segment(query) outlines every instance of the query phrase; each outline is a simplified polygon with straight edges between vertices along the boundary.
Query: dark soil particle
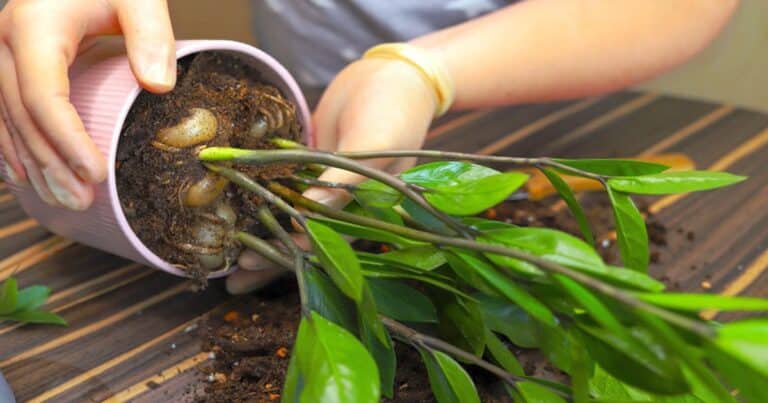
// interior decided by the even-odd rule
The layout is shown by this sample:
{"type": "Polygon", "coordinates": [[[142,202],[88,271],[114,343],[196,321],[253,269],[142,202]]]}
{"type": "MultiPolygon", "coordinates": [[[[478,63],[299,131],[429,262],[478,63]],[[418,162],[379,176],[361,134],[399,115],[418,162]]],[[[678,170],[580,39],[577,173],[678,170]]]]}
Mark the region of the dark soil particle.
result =
{"type": "MultiPolygon", "coordinates": [[[[177,85],[173,91],[164,95],[141,92],[125,121],[116,159],[117,187],[123,209],[132,228],[145,245],[159,256],[187,270],[202,284],[209,270],[199,259],[201,252],[224,255],[227,261],[232,261],[240,249],[225,235],[244,229],[259,234],[260,230],[252,217],[261,200],[231,184],[211,203],[200,207],[190,207],[182,202],[188,189],[207,175],[207,170],[196,160],[196,152],[200,146],[230,146],[258,149],[272,148],[268,140],[276,136],[297,140],[301,131],[293,108],[276,89],[259,81],[259,74],[236,56],[218,52],[202,52],[179,62],[177,85]],[[179,124],[193,114],[194,108],[202,108],[213,113],[217,122],[215,136],[208,141],[184,148],[167,147],[157,141],[159,131],[179,124]],[[196,225],[223,225],[213,213],[222,204],[230,207],[239,218],[234,226],[228,225],[220,233],[224,235],[212,245],[201,245],[196,225]],[[253,135],[251,129],[259,124],[266,128],[262,135],[253,135]]],[[[295,167],[287,164],[265,167],[237,167],[258,179],[270,179],[283,177],[293,172],[295,167]]]]}
{"type": "MultiPolygon", "coordinates": [[[[215,352],[215,361],[202,369],[201,381],[206,384],[204,395],[196,397],[199,402],[279,402],[284,375],[290,358],[290,352],[299,317],[299,309],[294,280],[287,278],[252,296],[246,307],[214,317],[202,326],[204,351],[215,352]]],[[[559,207],[555,199],[536,203],[524,201],[506,202],[485,213],[486,217],[525,226],[544,226],[557,228],[578,236],[580,232],[577,225],[566,208],[559,207]]],[[[397,367],[393,399],[382,399],[386,402],[435,402],[425,368],[415,350],[401,343],[396,343],[397,367]]],[[[613,221],[608,202],[601,194],[591,194],[581,199],[597,239],[598,249],[608,262],[616,264],[619,260],[614,237],[608,236],[613,230],[613,221]]],[[[567,383],[567,377],[547,361],[539,351],[511,347],[523,365],[527,374],[567,383]]],[[[483,402],[511,402],[497,378],[478,368],[469,367],[468,371],[475,381],[483,402]]],[[[646,204],[638,199],[638,207],[648,215],[650,241],[657,254],[667,245],[667,228],[648,213],[646,204]]],[[[356,248],[379,252],[387,246],[359,241],[356,248]]]]}

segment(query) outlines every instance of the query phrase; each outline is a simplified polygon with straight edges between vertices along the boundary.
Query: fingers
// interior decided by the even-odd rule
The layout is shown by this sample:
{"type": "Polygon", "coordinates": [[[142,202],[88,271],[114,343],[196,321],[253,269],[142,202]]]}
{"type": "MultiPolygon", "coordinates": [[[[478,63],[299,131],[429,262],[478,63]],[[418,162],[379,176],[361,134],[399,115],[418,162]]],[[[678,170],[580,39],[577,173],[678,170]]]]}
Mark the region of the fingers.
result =
{"type": "MultiPolygon", "coordinates": [[[[16,79],[16,69],[10,58],[0,54],[0,91],[6,111],[9,117],[7,128],[10,132],[16,152],[32,184],[43,200],[50,204],[60,204],[74,210],[85,210],[93,200],[93,190],[77,176],[68,164],[64,162],[40,130],[37,123],[33,121],[25,106],[33,103],[22,99],[16,79]]],[[[68,136],[68,133],[57,130],[58,135],[68,136]]],[[[74,118],[79,121],[75,113],[74,118]]]]}
{"type": "Polygon", "coordinates": [[[76,42],[74,38],[51,37],[47,32],[42,32],[33,25],[29,27],[19,27],[11,43],[15,66],[5,66],[3,74],[11,74],[11,69],[15,70],[18,86],[18,96],[11,83],[3,90],[9,101],[13,98],[19,97],[21,101],[13,118],[42,169],[47,166],[54,153],[58,153],[71,170],[86,182],[95,183],[103,181],[107,175],[107,161],[87,133],[74,107],[69,101],[68,65],[75,51],[76,42]]]}
{"type": "Polygon", "coordinates": [[[11,135],[6,126],[7,115],[1,101],[0,102],[0,148],[5,166],[3,167],[10,182],[16,185],[26,184],[28,182],[25,171],[17,155],[16,147],[14,145],[11,135]]]}
{"type": "Polygon", "coordinates": [[[291,272],[273,266],[256,271],[238,270],[226,278],[226,287],[228,292],[235,295],[248,293],[262,288],[273,282],[282,276],[291,272]]]}
{"type": "Polygon", "coordinates": [[[118,19],[126,42],[127,53],[134,73],[139,81],[147,90],[160,93],[170,91],[176,83],[176,63],[174,37],[166,0],[115,0],[118,19]]]}

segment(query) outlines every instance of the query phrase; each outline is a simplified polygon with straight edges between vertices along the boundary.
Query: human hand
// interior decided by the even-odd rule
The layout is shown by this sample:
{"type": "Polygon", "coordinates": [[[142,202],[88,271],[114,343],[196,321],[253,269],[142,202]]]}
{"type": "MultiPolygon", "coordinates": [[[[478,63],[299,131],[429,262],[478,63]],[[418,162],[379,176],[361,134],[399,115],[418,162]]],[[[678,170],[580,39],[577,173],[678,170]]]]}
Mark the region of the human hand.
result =
{"type": "Polygon", "coordinates": [[[105,179],[107,175],[107,162],[87,133],[69,97],[68,67],[73,61],[82,42],[98,35],[121,34],[125,36],[128,56],[133,71],[142,86],[151,92],[166,92],[174,87],[176,65],[174,39],[166,2],[162,0],[10,0],[0,13],[0,110],[2,117],[0,124],[0,146],[9,178],[20,185],[30,183],[42,199],[49,204],[79,210],[89,207],[94,197],[92,185],[105,179]]]}
{"type": "MultiPolygon", "coordinates": [[[[405,62],[379,59],[364,59],[350,65],[338,74],[325,91],[313,116],[318,149],[334,151],[380,151],[396,149],[413,149],[421,147],[434,114],[436,101],[432,88],[414,67],[405,62]]],[[[246,293],[265,286],[284,271],[254,252],[246,251],[241,254],[239,261],[240,270],[229,276],[226,281],[228,291],[235,294],[246,293]]],[[[304,193],[306,197],[335,208],[343,208],[350,200],[350,196],[342,189],[310,188],[304,193]]],[[[319,179],[325,181],[353,184],[365,179],[359,175],[331,167],[319,179]]],[[[413,164],[413,160],[378,159],[367,161],[370,166],[396,173],[413,164]]],[[[308,248],[307,238],[296,234],[294,238],[301,247],[308,248]]]]}

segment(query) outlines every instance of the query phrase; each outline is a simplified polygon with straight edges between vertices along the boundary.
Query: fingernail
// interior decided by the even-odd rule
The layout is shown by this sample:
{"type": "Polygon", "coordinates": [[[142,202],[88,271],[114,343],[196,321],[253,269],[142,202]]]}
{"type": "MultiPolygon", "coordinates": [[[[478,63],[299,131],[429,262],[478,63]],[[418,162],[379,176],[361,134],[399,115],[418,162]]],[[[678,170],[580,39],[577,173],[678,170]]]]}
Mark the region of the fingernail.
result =
{"type": "Polygon", "coordinates": [[[42,173],[49,188],[54,196],[61,204],[70,209],[84,211],[88,206],[81,200],[64,187],[56,176],[50,169],[46,168],[41,170],[42,173]]]}
{"type": "Polygon", "coordinates": [[[58,206],[58,203],[51,193],[46,189],[44,184],[40,183],[39,179],[35,175],[29,174],[30,182],[33,188],[41,199],[47,204],[53,206],[58,206]]]}
{"type": "Polygon", "coordinates": [[[165,63],[152,63],[146,68],[145,72],[145,76],[147,80],[155,84],[166,86],[170,86],[171,85],[168,69],[165,63]]]}
{"type": "Polygon", "coordinates": [[[19,183],[19,178],[16,173],[14,169],[6,162],[4,160],[4,169],[6,173],[7,180],[12,184],[14,185],[18,185],[19,183]]]}

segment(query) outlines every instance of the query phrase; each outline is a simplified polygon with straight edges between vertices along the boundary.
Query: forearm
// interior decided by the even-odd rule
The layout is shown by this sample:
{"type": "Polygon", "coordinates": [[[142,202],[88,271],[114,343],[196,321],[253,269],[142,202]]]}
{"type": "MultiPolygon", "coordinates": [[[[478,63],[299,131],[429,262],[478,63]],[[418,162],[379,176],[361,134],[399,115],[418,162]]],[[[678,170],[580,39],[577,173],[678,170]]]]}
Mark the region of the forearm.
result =
{"type": "Polygon", "coordinates": [[[598,95],[638,83],[682,63],[704,48],[722,29],[737,5],[738,0],[528,0],[475,20],[415,39],[413,43],[427,48],[444,61],[456,85],[455,108],[467,108],[598,95]]]}

